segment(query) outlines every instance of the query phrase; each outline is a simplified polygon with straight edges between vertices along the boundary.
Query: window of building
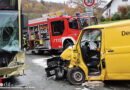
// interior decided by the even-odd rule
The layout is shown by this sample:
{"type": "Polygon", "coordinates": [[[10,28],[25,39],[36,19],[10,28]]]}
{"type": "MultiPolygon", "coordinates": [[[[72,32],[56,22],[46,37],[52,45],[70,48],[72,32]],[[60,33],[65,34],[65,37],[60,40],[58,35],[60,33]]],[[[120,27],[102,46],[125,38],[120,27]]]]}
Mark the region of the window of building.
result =
{"type": "Polygon", "coordinates": [[[58,36],[63,34],[65,28],[64,23],[64,21],[60,21],[62,20],[58,21],[51,22],[52,34],[54,36],[58,36]]]}

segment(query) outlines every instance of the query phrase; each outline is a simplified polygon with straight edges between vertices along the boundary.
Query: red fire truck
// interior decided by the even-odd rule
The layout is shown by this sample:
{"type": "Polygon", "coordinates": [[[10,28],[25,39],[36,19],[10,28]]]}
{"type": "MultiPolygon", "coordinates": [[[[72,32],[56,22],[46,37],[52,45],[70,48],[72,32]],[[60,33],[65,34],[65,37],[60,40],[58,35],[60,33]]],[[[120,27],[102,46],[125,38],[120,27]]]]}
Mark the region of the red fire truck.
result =
{"type": "Polygon", "coordinates": [[[85,27],[91,25],[97,24],[97,20],[96,17],[92,16],[91,17],[85,16],[78,16],[74,17],[70,16],[60,16],[62,17],[49,18],[47,19],[41,18],[29,21],[28,33],[30,46],[30,49],[36,51],[36,50],[39,51],[49,50],[47,51],[56,50],[63,50],[67,48],[69,46],[75,44],[77,39],[79,35],[81,30],[85,27]],[[90,20],[88,19],[91,19],[91,23],[87,22],[90,20]]]}

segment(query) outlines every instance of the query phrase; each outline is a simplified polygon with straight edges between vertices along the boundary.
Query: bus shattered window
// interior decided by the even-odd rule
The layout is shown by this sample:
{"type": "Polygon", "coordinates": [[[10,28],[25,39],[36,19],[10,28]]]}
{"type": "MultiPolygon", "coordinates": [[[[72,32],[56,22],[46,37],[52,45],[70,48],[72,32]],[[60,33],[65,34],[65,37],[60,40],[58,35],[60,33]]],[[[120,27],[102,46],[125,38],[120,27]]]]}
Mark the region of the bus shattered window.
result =
{"type": "Polygon", "coordinates": [[[18,24],[18,14],[16,13],[11,14],[9,13],[5,13],[4,11],[4,15],[1,11],[0,13],[0,17],[3,17],[1,18],[0,19],[0,52],[1,50],[8,51],[19,51],[19,39],[18,24]]]}

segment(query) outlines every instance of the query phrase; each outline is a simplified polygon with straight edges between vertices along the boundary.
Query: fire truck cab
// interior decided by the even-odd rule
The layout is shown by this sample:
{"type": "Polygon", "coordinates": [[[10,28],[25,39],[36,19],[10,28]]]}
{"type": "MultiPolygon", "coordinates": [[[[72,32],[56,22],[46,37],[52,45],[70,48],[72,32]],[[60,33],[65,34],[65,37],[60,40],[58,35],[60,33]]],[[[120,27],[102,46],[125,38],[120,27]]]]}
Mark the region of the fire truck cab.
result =
{"type": "Polygon", "coordinates": [[[43,18],[32,20],[29,21],[29,26],[28,30],[29,36],[30,49],[33,49],[41,51],[42,50],[61,50],[61,49],[63,50],[67,48],[68,46],[73,45],[75,44],[82,29],[87,26],[92,25],[98,24],[97,23],[97,19],[93,16],[90,17],[91,21],[91,23],[89,23],[89,17],[87,16],[80,16],[76,17],[68,16],[61,16],[63,17],[58,17],[46,19],[43,18]]]}

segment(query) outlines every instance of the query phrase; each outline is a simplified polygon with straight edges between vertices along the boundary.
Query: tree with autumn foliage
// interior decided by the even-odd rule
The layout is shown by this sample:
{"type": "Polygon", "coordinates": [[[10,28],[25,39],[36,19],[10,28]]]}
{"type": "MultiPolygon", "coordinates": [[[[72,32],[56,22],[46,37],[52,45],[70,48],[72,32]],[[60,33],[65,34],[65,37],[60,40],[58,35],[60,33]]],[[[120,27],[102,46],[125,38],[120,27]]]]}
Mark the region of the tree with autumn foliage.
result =
{"type": "Polygon", "coordinates": [[[36,0],[22,0],[22,5],[23,3],[22,7],[23,6],[22,8],[24,13],[26,13],[29,17],[29,19],[33,19],[42,17],[42,13],[43,14],[56,11],[63,9],[64,9],[65,4],[59,3],[48,2],[44,2],[44,0],[42,0],[39,2],[36,0]]]}
{"type": "MultiPolygon", "coordinates": [[[[61,10],[65,9],[69,16],[75,16],[76,11],[77,12],[81,13],[85,13],[85,10],[86,6],[84,4],[83,0],[69,0],[65,3],[58,3],[50,2],[46,2],[43,0],[42,0],[39,2],[36,0],[22,0],[23,6],[23,12],[28,14],[29,18],[29,19],[33,19],[42,17],[42,14],[53,12],[60,10],[61,10]]],[[[100,17],[102,16],[103,9],[99,7],[98,8],[98,4],[95,8],[94,6],[94,14],[100,21],[100,17]]]]}
{"type": "MultiPolygon", "coordinates": [[[[82,13],[86,13],[85,9],[86,7],[84,4],[84,0],[69,0],[67,3],[68,7],[67,5],[66,9],[69,15],[73,15],[77,12],[82,13]]],[[[100,22],[100,19],[104,10],[103,7],[99,7],[107,3],[106,0],[100,0],[100,3],[96,3],[94,7],[94,14],[97,18],[100,22]]]]}
{"type": "Polygon", "coordinates": [[[76,12],[83,13],[85,13],[85,8],[84,4],[82,0],[68,0],[68,2],[66,4],[65,8],[68,14],[68,15],[73,16],[74,16],[76,12]]]}

